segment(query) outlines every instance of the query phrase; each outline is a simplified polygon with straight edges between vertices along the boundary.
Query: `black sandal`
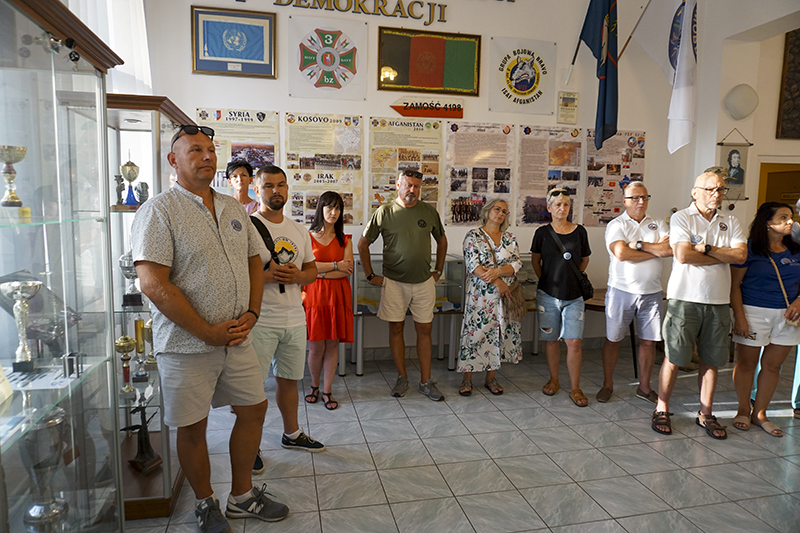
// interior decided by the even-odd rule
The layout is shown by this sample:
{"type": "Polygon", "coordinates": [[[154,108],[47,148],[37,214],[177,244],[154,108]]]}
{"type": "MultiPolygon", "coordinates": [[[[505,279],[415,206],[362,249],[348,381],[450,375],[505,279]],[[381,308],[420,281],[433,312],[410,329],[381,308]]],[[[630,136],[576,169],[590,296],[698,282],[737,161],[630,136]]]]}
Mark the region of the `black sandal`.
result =
{"type": "Polygon", "coordinates": [[[311,386],[311,392],[305,396],[305,401],[312,404],[317,402],[319,399],[319,387],[317,387],[311,386]]]}
{"type": "Polygon", "coordinates": [[[723,440],[727,438],[727,434],[726,427],[718,423],[717,418],[713,415],[705,415],[699,412],[696,418],[696,424],[701,427],[703,427],[708,435],[713,438],[719,440],[723,440]],[[720,435],[715,435],[714,431],[723,433],[720,435]]]}
{"type": "Polygon", "coordinates": [[[672,413],[660,411],[654,411],[652,417],[651,428],[655,431],[662,434],[667,435],[671,435],[672,433],[670,415],[672,413]],[[663,430],[658,428],[658,426],[666,426],[669,430],[663,430]]]}
{"type": "Polygon", "coordinates": [[[322,392],[323,399],[325,408],[329,410],[335,410],[339,405],[338,401],[332,398],[332,393],[328,393],[322,392]]]}

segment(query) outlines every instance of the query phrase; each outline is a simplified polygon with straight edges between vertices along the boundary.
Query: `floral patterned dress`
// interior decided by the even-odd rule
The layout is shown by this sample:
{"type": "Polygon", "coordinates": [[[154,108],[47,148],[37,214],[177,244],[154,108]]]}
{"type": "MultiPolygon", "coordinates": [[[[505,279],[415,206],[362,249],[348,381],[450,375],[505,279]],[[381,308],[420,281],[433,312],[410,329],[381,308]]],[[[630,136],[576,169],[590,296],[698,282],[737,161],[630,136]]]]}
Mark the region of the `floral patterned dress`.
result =
{"type": "MultiPolygon", "coordinates": [[[[504,320],[501,298],[496,287],[483,281],[472,273],[479,265],[488,268],[495,268],[495,263],[490,246],[494,246],[494,241],[479,227],[468,232],[463,242],[463,251],[467,275],[467,288],[459,355],[457,370],[461,372],[477,372],[497,370],[502,362],[518,363],[522,356],[521,323],[504,320]]],[[[510,264],[517,273],[523,266],[514,234],[503,232],[500,245],[494,248],[499,267],[510,264]]],[[[509,285],[514,281],[515,276],[501,277],[509,285]]]]}

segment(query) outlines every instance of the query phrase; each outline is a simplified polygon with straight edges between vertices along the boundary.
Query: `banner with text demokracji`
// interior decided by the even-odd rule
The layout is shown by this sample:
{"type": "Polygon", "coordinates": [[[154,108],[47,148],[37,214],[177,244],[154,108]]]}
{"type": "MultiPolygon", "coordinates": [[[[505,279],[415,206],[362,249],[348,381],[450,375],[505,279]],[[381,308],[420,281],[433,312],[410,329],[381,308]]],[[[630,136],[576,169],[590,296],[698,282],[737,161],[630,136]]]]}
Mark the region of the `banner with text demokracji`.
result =
{"type": "Polygon", "coordinates": [[[308,15],[313,15],[313,10],[347,12],[372,16],[380,16],[401,19],[423,20],[426,27],[436,22],[446,23],[447,4],[431,2],[400,0],[344,0],[275,0],[273,5],[291,7],[304,9],[308,15]]]}

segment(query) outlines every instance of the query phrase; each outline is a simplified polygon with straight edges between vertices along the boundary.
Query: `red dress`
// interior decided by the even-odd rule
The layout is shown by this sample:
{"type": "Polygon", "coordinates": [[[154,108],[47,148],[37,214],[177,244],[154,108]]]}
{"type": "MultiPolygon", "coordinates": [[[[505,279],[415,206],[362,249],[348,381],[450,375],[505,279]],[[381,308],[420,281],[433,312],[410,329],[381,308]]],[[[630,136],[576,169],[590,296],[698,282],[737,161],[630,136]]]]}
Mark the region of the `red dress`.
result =
{"type": "MultiPolygon", "coordinates": [[[[305,309],[307,321],[308,340],[314,341],[331,340],[337,339],[341,342],[353,343],[353,319],[352,292],[348,277],[335,279],[318,278],[312,283],[303,288],[303,304],[305,309]]],[[[311,239],[315,260],[321,262],[343,261],[344,257],[344,249],[335,237],[326,247],[318,242],[312,235],[311,239]]],[[[345,235],[345,246],[351,239],[351,235],[345,235]]]]}

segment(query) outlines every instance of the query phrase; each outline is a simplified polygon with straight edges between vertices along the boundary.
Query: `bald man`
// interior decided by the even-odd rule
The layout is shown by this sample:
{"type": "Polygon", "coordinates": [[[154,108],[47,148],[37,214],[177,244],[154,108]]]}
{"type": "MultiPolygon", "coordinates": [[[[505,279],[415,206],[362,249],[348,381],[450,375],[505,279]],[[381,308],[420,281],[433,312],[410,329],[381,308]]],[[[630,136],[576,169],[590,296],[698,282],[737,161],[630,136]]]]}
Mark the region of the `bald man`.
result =
{"type": "Polygon", "coordinates": [[[700,360],[698,379],[700,406],[696,421],[713,439],[724,439],[728,436],[725,429],[711,413],[719,366],[724,365],[728,358],[731,326],[729,306],[731,278],[729,264],[742,264],[747,256],[746,238],[736,218],[718,212],[727,189],[723,177],[724,171],[717,173],[707,171],[697,177],[691,192],[694,203],[670,217],[670,243],[674,253],[672,270],[667,289],[668,306],[662,329],[666,355],[661,368],[657,406],[652,418],[651,429],[663,434],[671,434],[669,403],[677,377],[678,367],[689,365],[696,341],[700,360]]]}

